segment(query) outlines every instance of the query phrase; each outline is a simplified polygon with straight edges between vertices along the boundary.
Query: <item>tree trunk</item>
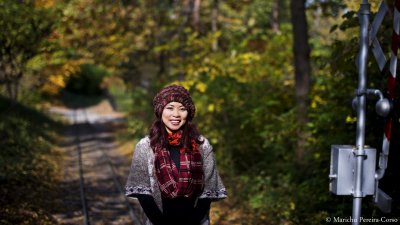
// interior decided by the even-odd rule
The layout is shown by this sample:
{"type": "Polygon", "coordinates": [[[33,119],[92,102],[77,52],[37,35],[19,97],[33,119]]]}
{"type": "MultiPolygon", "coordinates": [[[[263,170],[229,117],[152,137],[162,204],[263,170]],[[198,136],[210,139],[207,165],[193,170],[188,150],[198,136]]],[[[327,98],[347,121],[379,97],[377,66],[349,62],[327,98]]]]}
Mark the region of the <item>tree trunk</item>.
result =
{"type": "Polygon", "coordinates": [[[193,11],[193,20],[192,24],[195,32],[200,32],[200,10],[201,0],[194,0],[193,11]]]}
{"type": "Polygon", "coordinates": [[[181,18],[181,20],[178,31],[179,35],[179,46],[178,50],[181,61],[182,68],[178,75],[178,79],[179,81],[183,81],[185,76],[185,73],[183,69],[183,65],[185,65],[186,57],[185,46],[186,48],[186,35],[184,31],[184,29],[189,23],[190,20],[192,15],[195,3],[193,2],[196,0],[189,0],[185,1],[182,7],[181,18]]]}
{"type": "Polygon", "coordinates": [[[6,86],[7,94],[10,99],[12,99],[13,93],[13,91],[12,84],[9,82],[5,84],[6,86]]]}
{"type": "MultiPolygon", "coordinates": [[[[212,10],[211,21],[212,32],[215,33],[218,31],[218,23],[219,5],[219,0],[213,0],[212,10]]],[[[218,39],[215,39],[212,44],[212,49],[213,51],[217,51],[218,49],[218,39]]]]}
{"type": "Polygon", "coordinates": [[[310,86],[310,77],[311,73],[310,58],[310,48],[308,42],[308,30],[306,16],[305,0],[291,0],[291,17],[293,28],[293,46],[294,54],[295,76],[295,92],[297,115],[297,121],[298,125],[297,132],[298,138],[296,152],[296,156],[299,163],[301,164],[303,160],[308,134],[306,127],[308,120],[307,110],[309,105],[309,97],[308,97],[310,86]]]}
{"type": "Polygon", "coordinates": [[[18,99],[19,85],[19,81],[15,81],[17,82],[8,82],[4,85],[6,85],[7,94],[9,99],[13,101],[11,102],[16,102],[18,99]]]}
{"type": "Polygon", "coordinates": [[[320,3],[316,3],[316,8],[314,12],[314,18],[313,22],[314,20],[313,24],[314,22],[313,26],[316,27],[320,27],[320,23],[322,14],[322,8],[320,3]]]}
{"type": "Polygon", "coordinates": [[[13,86],[14,89],[13,94],[13,100],[18,101],[19,92],[20,84],[20,79],[19,79],[16,81],[15,82],[13,86]]]}
{"type": "Polygon", "coordinates": [[[280,27],[279,18],[279,10],[280,6],[279,4],[279,0],[275,0],[274,4],[273,2],[272,17],[272,28],[275,33],[279,32],[280,27]]]}

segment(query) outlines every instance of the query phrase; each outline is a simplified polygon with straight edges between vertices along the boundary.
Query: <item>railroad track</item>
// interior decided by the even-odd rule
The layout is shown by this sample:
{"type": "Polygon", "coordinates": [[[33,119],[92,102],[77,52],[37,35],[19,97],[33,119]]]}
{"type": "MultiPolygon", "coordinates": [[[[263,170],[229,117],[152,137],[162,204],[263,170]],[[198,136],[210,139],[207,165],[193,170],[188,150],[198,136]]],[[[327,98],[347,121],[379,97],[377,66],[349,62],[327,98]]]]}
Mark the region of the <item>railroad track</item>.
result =
{"type": "Polygon", "coordinates": [[[123,183],[127,174],[130,160],[122,156],[116,152],[116,145],[113,139],[114,137],[109,125],[112,118],[103,117],[86,109],[80,109],[67,111],[62,115],[69,119],[71,123],[68,135],[69,139],[64,147],[67,157],[64,167],[63,198],[64,210],[55,216],[61,224],[82,224],[87,225],[116,224],[139,225],[143,224],[143,213],[137,202],[127,199],[124,194],[123,183]]]}

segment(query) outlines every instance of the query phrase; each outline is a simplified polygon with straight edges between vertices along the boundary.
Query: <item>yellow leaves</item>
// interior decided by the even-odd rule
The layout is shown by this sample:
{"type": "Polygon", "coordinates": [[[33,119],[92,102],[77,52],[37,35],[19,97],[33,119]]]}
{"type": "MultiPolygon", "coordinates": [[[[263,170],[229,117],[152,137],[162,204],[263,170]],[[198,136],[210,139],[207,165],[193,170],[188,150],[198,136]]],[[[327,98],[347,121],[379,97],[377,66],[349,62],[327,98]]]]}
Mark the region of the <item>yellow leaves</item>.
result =
{"type": "Polygon", "coordinates": [[[217,100],[213,103],[208,104],[207,107],[207,111],[210,112],[221,112],[223,103],[224,103],[224,99],[215,99],[217,100]]]}
{"type": "Polygon", "coordinates": [[[319,95],[315,95],[312,100],[311,104],[311,108],[315,109],[315,107],[316,109],[318,105],[322,105],[326,104],[326,101],[322,99],[319,95]]]}
{"type": "Polygon", "coordinates": [[[291,80],[284,80],[283,83],[284,86],[292,86],[290,87],[294,86],[294,80],[293,79],[291,80]]]}
{"type": "Polygon", "coordinates": [[[231,77],[235,78],[238,82],[245,83],[250,82],[248,81],[253,80],[259,78],[259,71],[255,71],[254,68],[257,68],[261,60],[260,54],[251,52],[245,53],[238,53],[234,50],[232,50],[228,61],[227,64],[231,65],[226,69],[226,73],[231,77]]]}
{"type": "Polygon", "coordinates": [[[210,112],[214,112],[215,110],[215,105],[213,104],[209,104],[207,108],[208,111],[210,112]]]}
{"type": "Polygon", "coordinates": [[[250,53],[245,53],[240,55],[240,57],[241,61],[245,64],[251,63],[257,61],[259,61],[261,58],[259,54],[258,53],[248,52],[250,53]]]}
{"type": "Polygon", "coordinates": [[[196,86],[196,88],[199,92],[204,93],[207,87],[205,83],[201,82],[199,82],[196,86]]]}
{"type": "Polygon", "coordinates": [[[194,85],[195,81],[193,80],[184,80],[186,81],[181,81],[172,83],[170,84],[175,84],[183,86],[184,88],[188,90],[194,85]]]}
{"type": "Polygon", "coordinates": [[[213,40],[217,40],[218,38],[222,36],[222,32],[219,30],[213,33],[212,34],[213,40]]]}
{"type": "Polygon", "coordinates": [[[187,76],[196,78],[200,76],[201,74],[205,74],[209,73],[210,69],[208,66],[198,65],[200,66],[195,67],[195,65],[188,65],[186,69],[185,68],[187,76]]]}
{"type": "MultiPolygon", "coordinates": [[[[358,1],[352,1],[346,0],[345,3],[348,9],[355,11],[358,11],[360,9],[360,5],[361,1],[360,2],[358,1]]],[[[378,10],[379,6],[379,3],[382,1],[369,1],[369,2],[371,5],[371,10],[372,12],[376,12],[378,10]]]]}
{"type": "Polygon", "coordinates": [[[36,0],[34,1],[35,7],[44,8],[49,8],[53,6],[54,6],[55,2],[55,0],[36,0]]]}
{"type": "Polygon", "coordinates": [[[144,36],[140,35],[132,35],[135,36],[131,39],[134,39],[135,47],[138,49],[145,49],[147,47],[146,44],[146,38],[144,36]]]}
{"type": "Polygon", "coordinates": [[[59,87],[64,87],[65,85],[65,83],[64,76],[59,74],[57,75],[52,75],[49,77],[49,81],[53,84],[59,87]]]}
{"type": "Polygon", "coordinates": [[[215,68],[211,68],[209,72],[209,77],[210,75],[211,80],[214,80],[217,76],[222,75],[220,71],[215,68]]]}
{"type": "Polygon", "coordinates": [[[150,19],[146,20],[145,28],[146,27],[155,27],[157,25],[157,21],[156,23],[153,19],[150,19]]]}
{"type": "Polygon", "coordinates": [[[219,142],[217,138],[213,137],[210,139],[210,142],[214,145],[215,145],[219,142]]]}
{"type": "Polygon", "coordinates": [[[193,80],[184,80],[186,81],[174,82],[174,83],[182,86],[188,90],[192,87],[193,87],[198,91],[201,93],[204,93],[206,91],[207,87],[207,85],[205,83],[201,82],[197,82],[193,80]]]}
{"type": "Polygon", "coordinates": [[[256,20],[254,18],[250,18],[248,21],[248,25],[249,27],[253,27],[256,23],[256,20]]]}
{"type": "Polygon", "coordinates": [[[116,41],[118,37],[116,35],[112,35],[109,37],[109,41],[112,41],[110,42],[116,41]]]}
{"type": "Polygon", "coordinates": [[[252,63],[256,62],[260,60],[260,58],[259,54],[255,53],[244,53],[246,54],[241,54],[239,58],[239,59],[243,64],[248,65],[252,63]]]}
{"type": "Polygon", "coordinates": [[[295,210],[296,206],[294,202],[290,202],[290,208],[291,210],[295,210]]]}
{"type": "Polygon", "coordinates": [[[356,117],[353,117],[349,115],[346,117],[346,123],[347,123],[351,124],[356,123],[357,119],[356,117]]]}
{"type": "Polygon", "coordinates": [[[43,92],[48,94],[53,95],[57,94],[61,89],[65,87],[66,83],[65,82],[70,76],[79,72],[81,64],[85,63],[84,62],[83,60],[70,60],[72,61],[68,61],[61,65],[56,68],[53,72],[53,73],[48,76],[47,80],[41,88],[43,92]]]}
{"type": "Polygon", "coordinates": [[[65,71],[64,75],[68,76],[72,74],[74,74],[78,72],[79,72],[80,68],[80,65],[84,62],[78,61],[69,61],[63,65],[61,69],[61,71],[65,71]]]}
{"type": "Polygon", "coordinates": [[[56,74],[54,75],[50,75],[47,82],[43,85],[41,90],[46,93],[52,95],[54,95],[58,93],[61,88],[65,87],[65,79],[63,75],[61,74],[56,74]]]}

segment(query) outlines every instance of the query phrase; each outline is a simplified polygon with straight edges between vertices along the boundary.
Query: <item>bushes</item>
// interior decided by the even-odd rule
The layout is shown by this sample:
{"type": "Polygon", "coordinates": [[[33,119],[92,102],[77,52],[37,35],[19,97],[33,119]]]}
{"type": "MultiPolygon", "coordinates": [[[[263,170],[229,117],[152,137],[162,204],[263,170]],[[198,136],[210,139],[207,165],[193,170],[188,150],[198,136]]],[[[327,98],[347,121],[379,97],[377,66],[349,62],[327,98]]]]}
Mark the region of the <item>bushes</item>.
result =
{"type": "Polygon", "coordinates": [[[6,99],[0,98],[0,115],[2,119],[0,122],[0,144],[1,148],[0,157],[0,197],[0,205],[2,206],[0,210],[0,224],[53,224],[55,223],[48,211],[54,203],[54,199],[52,194],[55,190],[55,174],[57,170],[56,158],[57,154],[51,147],[51,143],[54,136],[50,131],[56,129],[56,124],[44,115],[30,108],[17,104],[10,104],[6,99]]]}

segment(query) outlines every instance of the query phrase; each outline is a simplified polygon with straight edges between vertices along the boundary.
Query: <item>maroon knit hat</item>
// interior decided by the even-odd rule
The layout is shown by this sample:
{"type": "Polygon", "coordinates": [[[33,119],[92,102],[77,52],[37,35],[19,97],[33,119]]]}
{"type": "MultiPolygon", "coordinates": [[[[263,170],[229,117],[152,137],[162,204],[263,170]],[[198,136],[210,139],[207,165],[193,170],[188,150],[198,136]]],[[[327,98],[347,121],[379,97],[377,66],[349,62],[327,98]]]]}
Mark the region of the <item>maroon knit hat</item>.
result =
{"type": "Polygon", "coordinates": [[[189,93],[184,87],[176,85],[172,85],[164,88],[160,90],[158,94],[155,96],[153,100],[154,112],[157,118],[161,118],[162,113],[164,108],[168,103],[173,102],[180,102],[188,111],[188,119],[189,121],[193,119],[195,115],[195,110],[196,112],[195,106],[189,93]]]}

